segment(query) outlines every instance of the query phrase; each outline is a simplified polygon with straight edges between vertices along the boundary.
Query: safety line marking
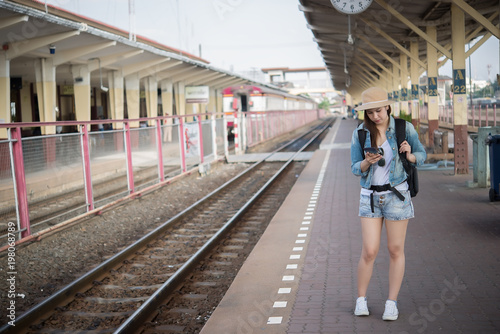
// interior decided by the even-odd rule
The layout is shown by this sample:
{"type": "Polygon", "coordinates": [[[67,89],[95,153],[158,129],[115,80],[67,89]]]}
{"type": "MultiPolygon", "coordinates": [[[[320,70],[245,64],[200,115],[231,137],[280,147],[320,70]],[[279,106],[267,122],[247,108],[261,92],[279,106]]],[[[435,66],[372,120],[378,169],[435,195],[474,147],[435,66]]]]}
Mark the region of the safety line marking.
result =
{"type": "MultiPolygon", "coordinates": [[[[326,169],[330,153],[328,149],[319,174],[318,179],[313,191],[313,195],[311,197],[302,222],[302,225],[311,225],[312,216],[314,212],[321,187],[326,169]]],[[[269,317],[267,323],[268,325],[277,324],[281,324],[283,320],[283,317],[269,317]]],[[[287,308],[288,302],[286,301],[275,301],[272,308],[287,308]]],[[[281,281],[289,282],[295,280],[295,275],[284,275],[281,281]]],[[[291,293],[291,288],[279,288],[278,294],[287,294],[291,293]]],[[[298,270],[298,264],[286,264],[286,270],[298,270]]],[[[288,259],[297,260],[301,258],[301,254],[291,254],[288,259]]],[[[294,244],[305,244],[306,240],[304,239],[296,239],[294,244]]],[[[304,250],[304,247],[293,247],[293,252],[300,252],[304,250]]],[[[299,238],[305,238],[309,235],[306,233],[300,233],[296,236],[299,238]]],[[[300,226],[299,231],[308,231],[309,227],[300,226]]]]}
{"type": "Polygon", "coordinates": [[[275,324],[281,324],[282,322],[283,317],[269,317],[267,323],[268,324],[270,325],[275,324]]]}
{"type": "Polygon", "coordinates": [[[287,294],[291,293],[291,288],[279,288],[278,293],[279,294],[287,294]]]}

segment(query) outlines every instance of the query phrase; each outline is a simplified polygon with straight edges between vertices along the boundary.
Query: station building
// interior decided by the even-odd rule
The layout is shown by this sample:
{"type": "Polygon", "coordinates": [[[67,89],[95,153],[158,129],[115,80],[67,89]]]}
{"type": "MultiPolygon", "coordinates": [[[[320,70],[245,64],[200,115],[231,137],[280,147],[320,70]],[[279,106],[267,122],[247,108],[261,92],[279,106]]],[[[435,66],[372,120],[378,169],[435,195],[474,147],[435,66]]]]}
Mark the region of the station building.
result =
{"type": "MultiPolygon", "coordinates": [[[[254,84],[255,81],[234,73],[211,66],[207,60],[185,52],[75,14],[40,1],[15,0],[0,2],[0,23],[2,51],[0,57],[0,123],[31,122],[84,121],[104,119],[134,119],[164,115],[185,115],[208,112],[222,112],[222,88],[237,84],[254,84]],[[208,99],[200,103],[186,103],[186,95],[192,87],[208,86],[208,99]]],[[[70,126],[49,126],[40,128],[23,128],[23,136],[76,131],[70,126]]],[[[7,130],[3,127],[0,131],[0,138],[7,138],[7,130]]],[[[140,127],[139,122],[132,122],[131,127],[140,127]]]]}

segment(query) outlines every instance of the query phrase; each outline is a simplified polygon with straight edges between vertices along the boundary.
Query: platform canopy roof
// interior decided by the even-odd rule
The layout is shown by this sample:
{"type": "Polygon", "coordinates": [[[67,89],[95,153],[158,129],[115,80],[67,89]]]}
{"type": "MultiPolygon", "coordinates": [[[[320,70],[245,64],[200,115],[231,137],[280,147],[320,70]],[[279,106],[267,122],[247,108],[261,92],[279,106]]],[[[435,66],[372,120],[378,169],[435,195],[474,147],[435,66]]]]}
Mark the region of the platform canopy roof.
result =
{"type": "Polygon", "coordinates": [[[82,65],[87,66],[91,74],[91,82],[92,86],[107,85],[109,71],[120,71],[125,76],[138,73],[140,79],[153,75],[157,80],[169,79],[175,82],[182,81],[187,85],[207,85],[214,88],[221,88],[238,84],[247,84],[263,86],[282,91],[279,87],[250,79],[239,74],[212,66],[207,60],[171,47],[164,45],[141,36],[132,36],[127,32],[44,3],[44,1],[32,0],[19,0],[5,1],[1,0],[0,5],[0,44],[3,50],[3,55],[9,64],[9,73],[5,74],[11,77],[20,77],[23,81],[36,82],[34,60],[39,59],[51,59],[56,69],[56,83],[61,84],[71,84],[77,79],[79,70],[85,71],[82,65]]]}
{"type": "MultiPolygon", "coordinates": [[[[330,0],[300,0],[299,8],[304,14],[309,28],[313,33],[316,42],[332,79],[335,89],[357,94],[363,89],[362,78],[379,79],[384,70],[399,65],[401,53],[410,54],[410,42],[418,42],[418,56],[416,60],[420,67],[420,74],[426,70],[427,62],[426,52],[427,48],[427,27],[435,26],[437,30],[437,39],[434,43],[439,55],[452,59],[452,22],[451,8],[453,3],[465,12],[465,43],[482,36],[470,53],[490,37],[500,38],[499,21],[500,2],[496,0],[448,0],[442,1],[416,0],[374,0],[366,10],[358,14],[350,15],[341,13],[334,8],[330,0]]],[[[348,2],[357,5],[359,1],[339,0],[331,0],[337,2],[348,2]]],[[[408,57],[408,64],[412,60],[408,57]]]]}

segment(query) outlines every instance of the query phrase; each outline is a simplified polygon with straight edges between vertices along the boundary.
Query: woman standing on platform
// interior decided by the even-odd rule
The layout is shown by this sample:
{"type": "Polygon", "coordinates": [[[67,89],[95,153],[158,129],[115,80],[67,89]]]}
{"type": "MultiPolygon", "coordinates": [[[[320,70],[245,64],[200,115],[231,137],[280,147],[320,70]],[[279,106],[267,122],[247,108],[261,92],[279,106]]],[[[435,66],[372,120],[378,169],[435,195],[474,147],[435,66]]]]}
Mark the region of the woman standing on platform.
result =
{"type": "Polygon", "coordinates": [[[405,265],[404,245],[409,218],[414,218],[414,211],[406,178],[406,173],[398,153],[405,153],[408,161],[414,164],[421,165],[426,159],[425,149],[418,139],[418,134],[411,123],[406,122],[406,140],[397,148],[395,121],[390,114],[392,101],[389,101],[387,91],[373,86],[362,93],[362,105],[355,109],[359,111],[364,110],[364,122],[353,132],[351,144],[351,168],[354,175],[361,177],[361,187],[359,213],[361,218],[362,236],[362,251],[358,266],[358,295],[354,312],[356,316],[369,315],[366,294],[372,274],[375,259],[379,249],[383,223],[385,222],[387,237],[387,245],[390,256],[389,279],[389,292],[383,316],[383,320],[394,320],[398,319],[397,299],[404,275],[405,265]],[[366,137],[365,143],[360,143],[358,130],[365,131],[366,137]],[[366,152],[366,148],[374,148],[377,153],[366,152]]]}

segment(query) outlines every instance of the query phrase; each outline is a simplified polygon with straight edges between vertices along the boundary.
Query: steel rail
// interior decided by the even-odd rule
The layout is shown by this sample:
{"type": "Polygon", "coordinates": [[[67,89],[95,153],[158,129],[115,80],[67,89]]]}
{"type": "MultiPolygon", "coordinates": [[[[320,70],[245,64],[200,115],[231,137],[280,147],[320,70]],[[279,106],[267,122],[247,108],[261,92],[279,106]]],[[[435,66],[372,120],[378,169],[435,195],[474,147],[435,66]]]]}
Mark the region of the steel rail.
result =
{"type": "MultiPolygon", "coordinates": [[[[68,300],[73,298],[76,293],[87,289],[91,286],[93,281],[97,280],[137,251],[142,248],[174,224],[180,220],[199,206],[264,162],[268,158],[277,152],[291,145],[307,134],[301,135],[284,145],[271,152],[262,159],[258,161],[219,187],[174,216],[164,223],[151,231],[141,238],[80,277],[67,285],[43,301],[16,318],[14,326],[7,324],[0,327],[0,333],[18,333],[32,325],[37,319],[41,319],[48,313],[68,300]]],[[[190,260],[180,268],[189,268],[197,263],[190,260]]],[[[311,141],[293,155],[286,164],[287,167],[294,157],[306,147],[311,141]]],[[[319,136],[329,125],[331,122],[330,120],[315,137],[319,136]]],[[[208,242],[210,242],[216,236],[220,236],[219,230],[208,242]]],[[[173,274],[177,282],[180,275],[173,274]]],[[[242,215],[243,213],[241,208],[236,214],[242,215]]],[[[157,290],[150,299],[159,294],[157,290]]],[[[319,126],[308,132],[309,133],[319,128],[319,126]]],[[[137,311],[141,310],[146,307],[141,306],[137,311]]],[[[223,228],[231,222],[233,220],[227,222],[223,228]]],[[[245,205],[245,211],[249,207],[245,205]]],[[[201,248],[194,256],[200,252],[201,248]]]]}
{"type": "Polygon", "coordinates": [[[321,129],[311,139],[289,158],[277,172],[224,224],[224,226],[216,233],[182,266],[131,315],[114,333],[117,334],[136,332],[141,325],[151,317],[169,294],[171,294],[201,260],[206,257],[209,253],[222,239],[233,226],[262,195],[293,161],[295,157],[313,142],[324,131],[328,128],[329,124],[321,129]]]}

